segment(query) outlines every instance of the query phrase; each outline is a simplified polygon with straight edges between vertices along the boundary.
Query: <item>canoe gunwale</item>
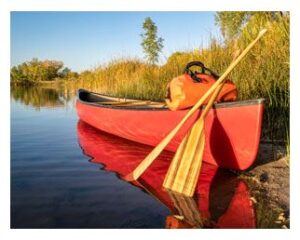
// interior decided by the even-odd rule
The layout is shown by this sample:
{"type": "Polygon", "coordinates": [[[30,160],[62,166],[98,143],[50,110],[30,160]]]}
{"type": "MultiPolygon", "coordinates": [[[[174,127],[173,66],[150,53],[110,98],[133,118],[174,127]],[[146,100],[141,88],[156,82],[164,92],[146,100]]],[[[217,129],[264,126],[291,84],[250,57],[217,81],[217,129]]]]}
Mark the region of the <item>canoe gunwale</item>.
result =
{"type": "MultiPolygon", "coordinates": [[[[83,104],[101,108],[106,108],[118,110],[133,110],[137,111],[141,110],[146,111],[144,110],[151,111],[172,111],[166,106],[162,107],[140,106],[126,106],[122,105],[118,106],[114,105],[101,104],[101,101],[97,102],[89,101],[83,99],[82,95],[87,95],[91,94],[95,97],[99,97],[99,100],[105,98],[110,100],[114,100],[119,101],[119,99],[125,99],[120,97],[115,97],[86,90],[84,89],[78,89],[77,96],[77,100],[83,104]]],[[[256,105],[263,104],[265,100],[264,98],[260,98],[258,99],[244,100],[240,101],[228,102],[218,103],[214,104],[212,108],[216,109],[219,108],[232,108],[252,105],[256,105]]],[[[150,100],[134,99],[125,98],[129,101],[148,101],[150,100]]],[[[201,108],[205,108],[204,104],[201,108]]]]}

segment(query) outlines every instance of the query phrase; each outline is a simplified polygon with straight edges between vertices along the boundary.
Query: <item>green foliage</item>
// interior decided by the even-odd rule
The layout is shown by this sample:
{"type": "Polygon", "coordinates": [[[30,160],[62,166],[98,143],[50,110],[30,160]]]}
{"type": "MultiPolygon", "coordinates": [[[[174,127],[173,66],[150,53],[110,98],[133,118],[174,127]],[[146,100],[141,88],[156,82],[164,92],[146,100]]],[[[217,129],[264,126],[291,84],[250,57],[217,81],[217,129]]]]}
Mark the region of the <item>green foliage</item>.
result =
{"type": "Polygon", "coordinates": [[[67,77],[71,72],[71,70],[69,68],[65,67],[60,73],[60,77],[64,78],[68,78],[67,77]]]}
{"type": "Polygon", "coordinates": [[[244,12],[237,12],[225,11],[223,12],[217,12],[215,16],[215,20],[216,22],[220,27],[222,33],[225,38],[232,38],[239,32],[242,27],[243,24],[249,16],[249,12],[242,11],[244,12]]]}
{"type": "Polygon", "coordinates": [[[61,78],[65,80],[74,80],[78,78],[79,74],[76,72],[72,72],[71,69],[70,69],[66,67],[61,71],[59,73],[59,78],[61,78]]]}
{"type": "Polygon", "coordinates": [[[63,66],[63,62],[59,61],[49,61],[51,60],[40,61],[35,58],[30,61],[26,62],[25,62],[17,66],[12,67],[11,72],[11,82],[13,83],[17,83],[28,84],[28,85],[37,83],[43,81],[51,81],[55,80],[55,78],[59,77],[59,71],[63,66]]]}
{"type": "Polygon", "coordinates": [[[260,29],[270,22],[275,21],[281,21],[283,15],[288,13],[277,12],[255,11],[248,12],[250,11],[224,11],[222,12],[216,12],[215,18],[216,24],[220,26],[221,31],[226,40],[230,40],[235,37],[236,37],[246,28],[250,26],[260,29]],[[256,25],[253,25],[251,19],[256,18],[256,25]]]}
{"type": "Polygon", "coordinates": [[[157,28],[155,24],[150,17],[147,17],[144,22],[143,24],[143,28],[145,32],[141,34],[142,40],[141,46],[142,46],[147,59],[150,63],[154,65],[158,62],[159,52],[161,52],[161,51],[163,47],[163,41],[164,41],[161,37],[157,38],[157,28]]]}

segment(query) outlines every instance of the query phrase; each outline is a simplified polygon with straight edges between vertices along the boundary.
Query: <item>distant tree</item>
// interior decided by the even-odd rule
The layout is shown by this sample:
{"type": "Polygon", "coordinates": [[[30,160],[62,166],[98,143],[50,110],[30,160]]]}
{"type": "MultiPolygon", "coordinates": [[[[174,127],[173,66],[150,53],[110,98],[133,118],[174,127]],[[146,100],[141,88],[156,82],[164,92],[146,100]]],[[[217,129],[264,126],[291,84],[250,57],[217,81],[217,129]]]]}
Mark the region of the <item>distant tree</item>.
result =
{"type": "Polygon", "coordinates": [[[163,47],[163,41],[164,41],[161,37],[157,38],[157,28],[155,24],[150,17],[146,17],[144,22],[143,24],[143,28],[145,32],[141,34],[142,40],[141,46],[142,46],[147,59],[150,63],[154,65],[158,62],[159,53],[160,53],[163,47]]]}
{"type": "Polygon", "coordinates": [[[243,24],[247,19],[249,17],[249,13],[245,11],[238,12],[234,11],[225,11],[223,12],[217,12],[215,16],[215,20],[216,22],[220,27],[222,34],[225,38],[233,38],[240,30],[243,24]]]}
{"type": "Polygon", "coordinates": [[[15,82],[19,82],[23,80],[22,79],[23,76],[19,70],[18,67],[15,66],[11,68],[11,72],[10,73],[11,79],[15,81],[15,82]]]}
{"type": "Polygon", "coordinates": [[[64,69],[59,72],[59,77],[65,80],[71,80],[75,79],[79,77],[79,74],[76,72],[70,71],[72,70],[67,67],[64,68],[64,69]]]}
{"type": "Polygon", "coordinates": [[[67,67],[65,67],[59,74],[60,77],[62,78],[66,78],[71,71],[72,70],[67,67]]]}
{"type": "Polygon", "coordinates": [[[51,81],[55,80],[55,78],[59,77],[59,71],[63,66],[63,62],[50,60],[40,61],[35,58],[30,61],[18,65],[11,68],[11,81],[16,83],[33,84],[40,81],[51,81]]]}
{"type": "Polygon", "coordinates": [[[275,21],[281,18],[285,13],[281,12],[259,11],[224,11],[222,12],[217,12],[215,16],[215,21],[217,25],[219,25],[223,36],[224,36],[225,40],[230,40],[240,34],[243,29],[250,23],[251,18],[255,18],[256,20],[248,29],[255,28],[260,28],[265,27],[268,21],[275,21]]]}
{"type": "Polygon", "coordinates": [[[59,71],[63,66],[63,62],[59,61],[48,60],[41,62],[40,66],[42,71],[43,71],[43,75],[41,75],[45,78],[43,80],[47,81],[51,81],[58,77],[59,77],[59,71]]]}

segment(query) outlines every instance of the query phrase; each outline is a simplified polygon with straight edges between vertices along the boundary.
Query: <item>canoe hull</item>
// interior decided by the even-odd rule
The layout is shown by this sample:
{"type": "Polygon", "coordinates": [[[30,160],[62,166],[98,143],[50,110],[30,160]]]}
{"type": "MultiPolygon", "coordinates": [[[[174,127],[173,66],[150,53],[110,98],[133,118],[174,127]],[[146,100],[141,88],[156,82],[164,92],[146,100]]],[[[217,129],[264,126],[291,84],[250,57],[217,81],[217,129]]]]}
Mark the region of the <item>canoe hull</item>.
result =
{"type": "MultiPolygon", "coordinates": [[[[259,145],[263,111],[263,101],[258,101],[247,104],[231,104],[211,109],[205,120],[205,147],[203,159],[206,162],[221,167],[239,170],[244,170],[251,166],[255,160],[257,155],[259,145]]],[[[86,102],[81,100],[79,91],[79,97],[76,103],[77,112],[80,119],[98,129],[127,139],[152,146],[156,146],[180,121],[186,114],[188,110],[175,111],[171,111],[167,109],[152,109],[134,108],[108,107],[86,102]]],[[[188,130],[201,114],[201,110],[198,110],[186,123],[178,133],[168,145],[166,149],[174,153],[188,130]]]]}

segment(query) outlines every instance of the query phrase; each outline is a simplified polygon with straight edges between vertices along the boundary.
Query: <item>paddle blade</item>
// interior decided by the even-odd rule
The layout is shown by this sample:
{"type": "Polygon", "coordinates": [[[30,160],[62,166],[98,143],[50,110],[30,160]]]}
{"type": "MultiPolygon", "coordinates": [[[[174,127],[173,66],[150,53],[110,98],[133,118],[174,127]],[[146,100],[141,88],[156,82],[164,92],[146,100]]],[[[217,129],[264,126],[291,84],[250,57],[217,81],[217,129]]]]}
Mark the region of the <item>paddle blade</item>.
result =
{"type": "Polygon", "coordinates": [[[167,173],[164,180],[163,185],[164,188],[167,189],[171,189],[172,186],[181,161],[181,156],[183,152],[187,142],[188,137],[190,130],[189,131],[182,141],[181,142],[172,160],[167,173]]]}
{"type": "Polygon", "coordinates": [[[168,191],[168,194],[172,201],[177,211],[179,216],[183,217],[183,221],[194,227],[200,228],[203,227],[203,220],[199,211],[197,203],[194,198],[190,197],[187,197],[181,194],[175,193],[171,191],[168,191]]]}
{"type": "Polygon", "coordinates": [[[164,188],[190,197],[194,195],[195,190],[198,180],[199,174],[201,167],[202,163],[202,159],[205,143],[204,125],[204,121],[201,116],[193,126],[180,145],[173,159],[169,168],[163,184],[164,188]]]}

